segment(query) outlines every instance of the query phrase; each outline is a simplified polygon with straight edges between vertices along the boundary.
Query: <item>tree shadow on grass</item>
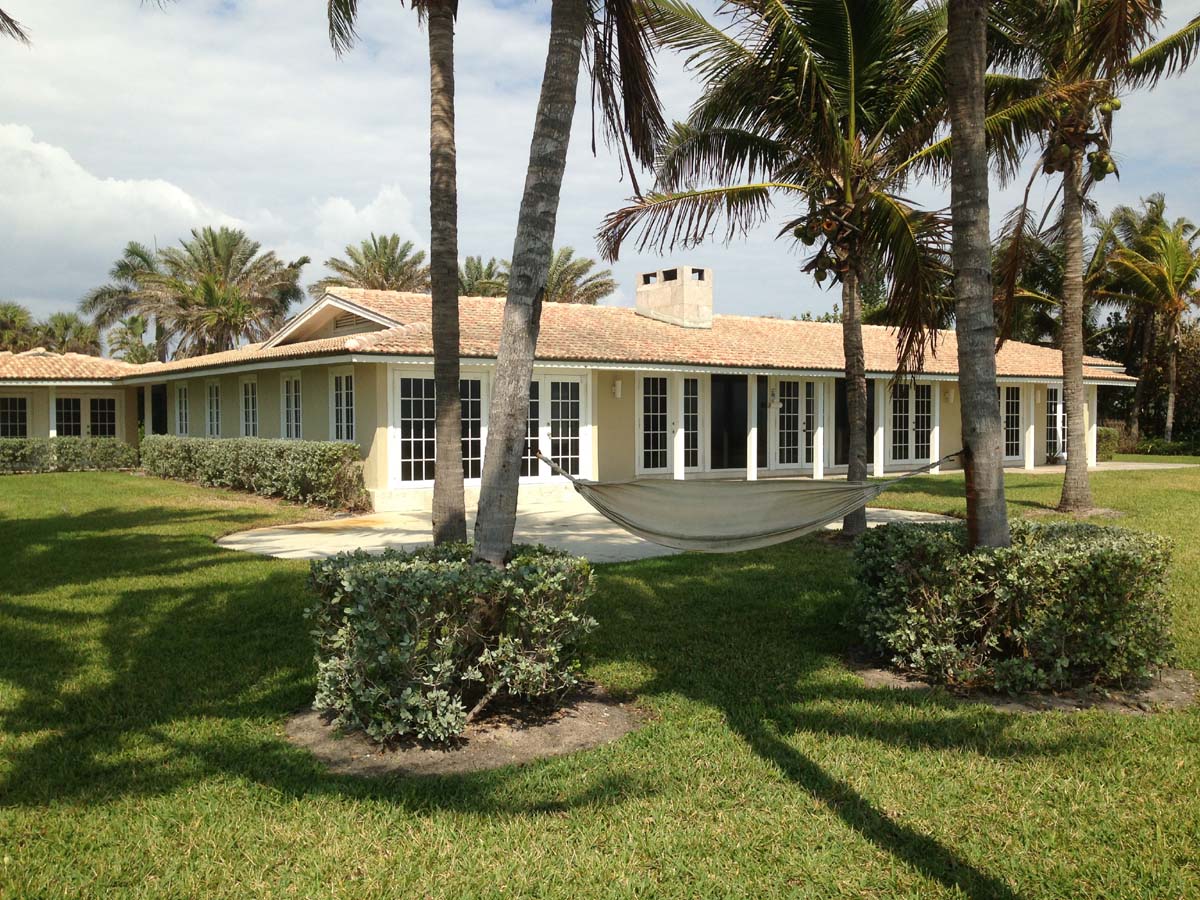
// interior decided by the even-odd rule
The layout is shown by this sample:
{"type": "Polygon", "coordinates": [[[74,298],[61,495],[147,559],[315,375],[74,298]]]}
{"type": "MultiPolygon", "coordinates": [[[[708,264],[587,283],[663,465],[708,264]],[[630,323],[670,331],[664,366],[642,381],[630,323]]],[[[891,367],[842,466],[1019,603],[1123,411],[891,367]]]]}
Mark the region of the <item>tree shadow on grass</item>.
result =
{"type": "MultiPolygon", "coordinates": [[[[550,814],[574,807],[622,803],[660,789],[650,776],[625,772],[607,760],[587,768],[566,757],[531,768],[436,778],[363,779],[328,774],[310,755],[281,739],[280,719],[312,699],[312,649],[301,611],[305,602],[304,566],[215,549],[208,536],[236,510],[164,510],[147,514],[159,528],[146,528],[145,514],[100,509],[76,522],[45,525],[32,539],[75,556],[67,589],[48,596],[0,601],[0,646],[23,648],[21,653],[0,655],[0,680],[16,688],[3,716],[7,773],[0,792],[3,805],[98,804],[130,796],[156,796],[214,779],[232,777],[258,783],[291,798],[324,794],[385,800],[418,812],[443,809],[489,814],[550,814]],[[114,546],[138,556],[115,560],[114,546]]],[[[839,672],[835,659],[848,642],[841,626],[849,580],[847,555],[813,538],[770,550],[721,558],[684,556],[602,568],[595,611],[603,624],[592,650],[593,664],[646,673],[634,689],[644,697],[680,695],[717,710],[750,750],[872,844],[929,877],[973,897],[1014,897],[1005,885],[934,839],[890,818],[859,791],[796,747],[796,735],[869,738],[885,746],[1021,759],[1071,752],[1075,739],[1031,738],[1012,733],[1010,716],[901,692],[865,688],[839,672]]],[[[63,583],[29,570],[37,560],[25,556],[15,572],[0,573],[32,595],[37,585],[63,583]]]]}
{"type": "Polygon", "coordinates": [[[635,689],[642,695],[678,694],[720,710],[728,727],[758,756],[871,844],[944,886],[976,898],[1013,898],[1017,893],[1003,881],[968,861],[962,854],[912,826],[897,821],[799,747],[814,737],[872,742],[886,748],[972,755],[987,759],[1038,759],[1076,752],[1086,741],[1074,733],[1059,737],[1031,737],[1026,729],[1013,729],[1016,717],[925,692],[869,688],[843,670],[838,660],[851,639],[842,625],[850,588],[848,554],[812,537],[780,548],[724,558],[670,557],[647,564],[613,566],[604,572],[615,590],[603,599],[599,617],[605,625],[613,618],[639,627],[615,632],[602,628],[598,664],[634,664],[634,670],[649,673],[635,689]]]}

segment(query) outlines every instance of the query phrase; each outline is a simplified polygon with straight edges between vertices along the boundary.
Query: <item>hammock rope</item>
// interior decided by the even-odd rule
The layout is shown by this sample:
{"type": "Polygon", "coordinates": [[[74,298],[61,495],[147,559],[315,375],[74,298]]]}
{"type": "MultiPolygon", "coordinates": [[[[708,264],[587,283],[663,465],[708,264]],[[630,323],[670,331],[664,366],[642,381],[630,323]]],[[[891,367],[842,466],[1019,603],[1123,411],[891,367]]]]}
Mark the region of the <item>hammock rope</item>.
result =
{"type": "Polygon", "coordinates": [[[537,457],[547,463],[552,471],[568,479],[577,493],[602,515],[629,532],[654,543],[677,549],[716,553],[754,549],[788,541],[818,529],[869,503],[874,497],[908,479],[925,473],[962,453],[961,449],[894,478],[875,482],[778,478],[758,480],[706,479],[639,479],[623,482],[600,482],[577,478],[538,450],[537,457]]]}

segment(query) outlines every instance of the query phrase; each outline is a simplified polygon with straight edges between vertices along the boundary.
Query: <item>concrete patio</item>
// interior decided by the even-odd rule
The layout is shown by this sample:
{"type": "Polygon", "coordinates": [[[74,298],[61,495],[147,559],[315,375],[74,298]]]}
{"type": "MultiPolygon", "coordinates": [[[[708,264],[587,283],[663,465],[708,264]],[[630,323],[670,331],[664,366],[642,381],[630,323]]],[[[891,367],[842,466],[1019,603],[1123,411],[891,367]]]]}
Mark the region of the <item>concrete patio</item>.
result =
{"type": "MultiPolygon", "coordinates": [[[[220,538],[217,542],[222,547],[285,559],[316,559],[355,549],[376,553],[388,548],[411,549],[430,543],[430,514],[393,512],[340,518],[244,531],[220,538]]],[[[521,503],[518,510],[516,540],[558,547],[598,563],[624,561],[670,555],[679,552],[632,536],[596,512],[573,491],[566,491],[552,499],[521,503]]],[[[947,521],[945,517],[927,513],[869,508],[867,523],[871,526],[900,521],[947,521]]],[[[468,532],[473,527],[473,509],[468,516],[468,532]]],[[[839,522],[826,527],[840,528],[839,522]]]]}

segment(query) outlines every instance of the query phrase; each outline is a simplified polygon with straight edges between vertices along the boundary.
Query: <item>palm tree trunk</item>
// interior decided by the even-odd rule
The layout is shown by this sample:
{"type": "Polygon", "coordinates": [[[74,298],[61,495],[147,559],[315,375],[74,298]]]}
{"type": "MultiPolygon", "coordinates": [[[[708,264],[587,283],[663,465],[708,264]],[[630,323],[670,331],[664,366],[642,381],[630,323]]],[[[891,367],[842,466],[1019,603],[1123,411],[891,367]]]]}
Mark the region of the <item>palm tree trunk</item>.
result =
{"type": "Polygon", "coordinates": [[[515,525],[520,469],[528,416],[529,388],[540,322],[541,308],[552,252],[558,206],[574,112],[588,10],[580,0],[553,0],[551,7],[550,39],[531,145],[528,169],[517,225],[494,384],[475,533],[475,557],[503,567],[511,547],[515,525]]]}
{"type": "MultiPolygon", "coordinates": [[[[867,475],[866,453],[867,441],[867,388],[865,374],[865,358],[862,334],[862,311],[858,285],[858,273],[852,265],[842,281],[842,325],[847,395],[848,426],[848,461],[847,480],[865,482],[867,475]]],[[[866,506],[845,515],[843,522],[843,535],[850,538],[859,535],[866,531],[866,506]]],[[[882,410],[876,410],[876,416],[882,416],[882,410]]]]}
{"type": "Polygon", "coordinates": [[[946,81],[952,138],[951,202],[953,233],[952,255],[968,532],[969,546],[1004,547],[1010,543],[1004,487],[1001,420],[997,394],[995,352],[996,339],[992,289],[989,220],[988,169],[985,141],[984,73],[986,68],[987,0],[949,0],[946,81]]]}
{"type": "Polygon", "coordinates": [[[1157,315],[1154,309],[1149,309],[1143,324],[1142,344],[1137,372],[1138,378],[1131,407],[1127,421],[1127,430],[1135,447],[1140,437],[1140,417],[1145,404],[1148,387],[1148,370],[1155,350],[1157,315]]]}
{"type": "Polygon", "coordinates": [[[1058,509],[1067,512],[1087,510],[1093,506],[1088,475],[1084,416],[1086,399],[1083,381],[1083,271],[1082,152],[1075,149],[1064,177],[1063,194],[1063,239],[1064,268],[1061,336],[1064,398],[1067,438],[1067,458],[1063,489],[1058,509]]]}
{"type": "Polygon", "coordinates": [[[461,449],[460,354],[460,324],[459,319],[454,65],[454,11],[450,0],[439,0],[428,5],[428,37],[431,75],[430,88],[431,129],[430,136],[430,211],[431,229],[430,268],[434,362],[436,437],[436,462],[432,506],[433,543],[466,541],[464,486],[461,449]]]}
{"type": "Polygon", "coordinates": [[[1177,317],[1171,324],[1168,336],[1168,349],[1167,384],[1168,390],[1164,437],[1167,442],[1172,441],[1177,388],[1177,360],[1180,335],[1179,321],[1177,317]]]}

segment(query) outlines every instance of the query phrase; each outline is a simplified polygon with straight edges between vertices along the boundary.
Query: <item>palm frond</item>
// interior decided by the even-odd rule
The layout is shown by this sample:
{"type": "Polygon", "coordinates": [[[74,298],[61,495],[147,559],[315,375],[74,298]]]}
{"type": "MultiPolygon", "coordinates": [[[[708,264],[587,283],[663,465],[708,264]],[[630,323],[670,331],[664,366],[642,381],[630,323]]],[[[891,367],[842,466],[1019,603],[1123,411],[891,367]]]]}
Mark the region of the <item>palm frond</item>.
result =
{"type": "Polygon", "coordinates": [[[1119,80],[1121,88],[1134,89],[1145,87],[1154,87],[1163,77],[1170,77],[1181,73],[1194,62],[1200,50],[1200,16],[1197,16],[1177,31],[1159,40],[1132,58],[1122,69],[1119,80]]]}
{"type": "Polygon", "coordinates": [[[740,129],[724,128],[699,129],[689,124],[676,122],[669,132],[654,167],[659,191],[676,191],[701,179],[708,179],[721,183],[743,180],[753,182],[786,165],[792,150],[782,142],[740,129]]]}
{"type": "Polygon", "coordinates": [[[762,182],[751,184],[666,193],[654,192],[637,199],[630,205],[607,215],[597,237],[597,244],[603,258],[613,262],[618,259],[621,246],[636,231],[641,231],[636,245],[639,253],[651,247],[661,252],[668,248],[694,246],[711,237],[716,231],[719,223],[724,220],[726,242],[765,220],[771,207],[773,190],[798,191],[800,186],[786,183],[762,182]]]}
{"type": "Polygon", "coordinates": [[[30,45],[30,40],[27,33],[18,21],[0,9],[0,36],[4,36],[12,38],[26,45],[30,45]]]}

